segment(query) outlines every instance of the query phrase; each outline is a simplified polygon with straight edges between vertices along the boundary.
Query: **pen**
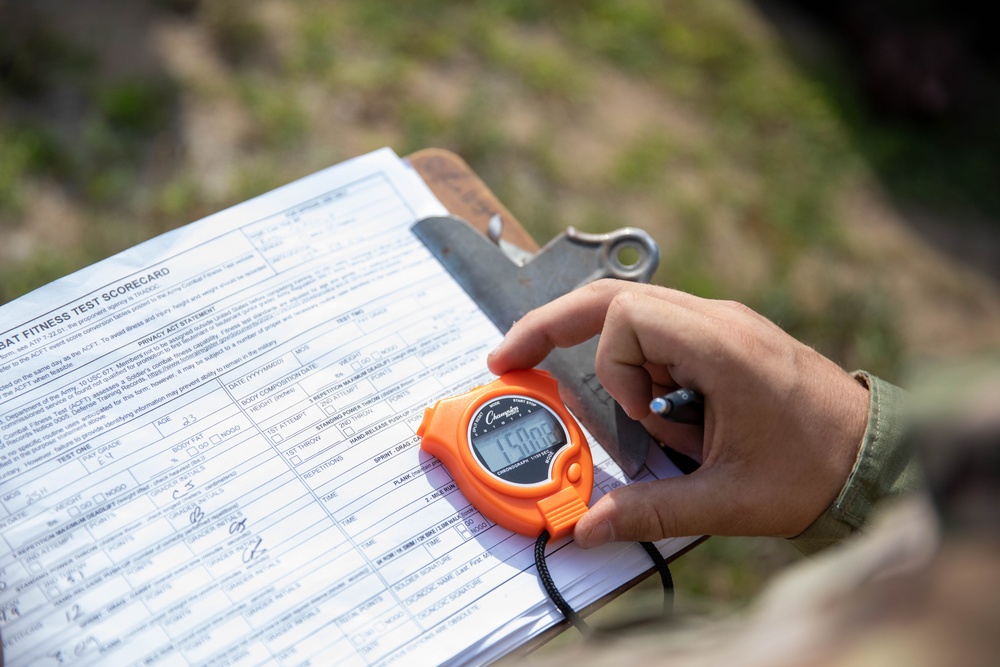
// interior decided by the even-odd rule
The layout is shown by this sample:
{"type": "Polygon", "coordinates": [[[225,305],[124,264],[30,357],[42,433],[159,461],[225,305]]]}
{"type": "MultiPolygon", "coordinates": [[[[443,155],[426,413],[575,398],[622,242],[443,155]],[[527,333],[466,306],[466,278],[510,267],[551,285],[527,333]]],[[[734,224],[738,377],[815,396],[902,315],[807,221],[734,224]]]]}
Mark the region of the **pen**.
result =
{"type": "Polygon", "coordinates": [[[668,394],[653,399],[650,403],[649,407],[652,412],[665,419],[680,423],[700,425],[704,420],[704,399],[699,393],[687,388],[680,388],[668,394]]]}

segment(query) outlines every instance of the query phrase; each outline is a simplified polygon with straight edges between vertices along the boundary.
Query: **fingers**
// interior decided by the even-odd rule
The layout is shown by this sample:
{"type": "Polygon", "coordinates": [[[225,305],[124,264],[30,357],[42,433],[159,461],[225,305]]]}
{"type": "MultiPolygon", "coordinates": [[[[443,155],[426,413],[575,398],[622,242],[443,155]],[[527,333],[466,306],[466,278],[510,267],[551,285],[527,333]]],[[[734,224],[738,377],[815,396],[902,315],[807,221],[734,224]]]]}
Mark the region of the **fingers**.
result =
{"type": "Polygon", "coordinates": [[[653,378],[647,369],[651,366],[667,370],[672,381],[701,390],[702,379],[692,370],[699,366],[698,359],[704,355],[705,342],[716,333],[712,318],[670,301],[637,292],[619,294],[609,305],[597,353],[596,370],[603,385],[633,419],[642,419],[649,414],[648,404],[653,392],[653,378]]]}
{"type": "Polygon", "coordinates": [[[489,370],[497,375],[513,369],[533,367],[539,363],[556,347],[569,347],[583,342],[601,333],[609,306],[620,294],[641,294],[680,305],[693,304],[702,300],[688,294],[665,288],[613,280],[601,280],[574,291],[527,314],[512,327],[501,344],[488,358],[489,370]]]}

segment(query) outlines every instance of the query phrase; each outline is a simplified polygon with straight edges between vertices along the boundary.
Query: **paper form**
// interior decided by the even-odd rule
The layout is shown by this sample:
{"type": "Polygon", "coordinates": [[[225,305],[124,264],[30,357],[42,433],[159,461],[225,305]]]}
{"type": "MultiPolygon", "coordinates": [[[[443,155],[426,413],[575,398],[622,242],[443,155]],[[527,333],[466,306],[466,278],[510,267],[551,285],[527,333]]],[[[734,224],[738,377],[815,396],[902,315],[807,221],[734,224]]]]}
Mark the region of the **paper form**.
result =
{"type": "MultiPolygon", "coordinates": [[[[489,662],[560,618],[536,581],[531,541],[494,526],[466,502],[439,461],[421,452],[415,432],[425,408],[439,398],[490,380],[484,358],[501,336],[408,229],[419,217],[446,213],[417,176],[386,149],[329,169],[136,247],[0,307],[0,624],[6,665],[367,665],[489,662]]],[[[639,546],[615,545],[586,552],[565,541],[551,546],[550,568],[570,602],[581,607],[650,567],[639,546]]],[[[598,447],[595,498],[625,478],[598,447]]],[[[660,475],[676,474],[663,460],[654,462],[660,475]]]]}

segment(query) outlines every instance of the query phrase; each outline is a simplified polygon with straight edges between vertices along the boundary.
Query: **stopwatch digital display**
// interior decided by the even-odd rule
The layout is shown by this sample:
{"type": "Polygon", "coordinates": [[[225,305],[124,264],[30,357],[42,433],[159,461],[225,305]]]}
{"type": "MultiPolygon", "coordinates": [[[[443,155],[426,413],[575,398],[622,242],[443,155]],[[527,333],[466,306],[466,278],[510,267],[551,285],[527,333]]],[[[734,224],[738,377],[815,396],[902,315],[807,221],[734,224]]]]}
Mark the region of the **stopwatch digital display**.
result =
{"type": "Polygon", "coordinates": [[[499,478],[512,483],[535,484],[544,482],[550,475],[551,464],[558,450],[569,443],[568,431],[558,416],[542,403],[523,396],[504,396],[484,404],[478,409],[470,421],[468,439],[473,452],[484,467],[499,478]]]}
{"type": "Polygon", "coordinates": [[[544,372],[536,370],[511,371],[490,383],[458,396],[439,401],[426,411],[418,432],[422,439],[422,448],[442,461],[464,494],[482,514],[510,530],[533,537],[547,529],[553,540],[569,533],[579,517],[586,511],[593,485],[592,457],[582,429],[559,398],[557,382],[544,372]]]}

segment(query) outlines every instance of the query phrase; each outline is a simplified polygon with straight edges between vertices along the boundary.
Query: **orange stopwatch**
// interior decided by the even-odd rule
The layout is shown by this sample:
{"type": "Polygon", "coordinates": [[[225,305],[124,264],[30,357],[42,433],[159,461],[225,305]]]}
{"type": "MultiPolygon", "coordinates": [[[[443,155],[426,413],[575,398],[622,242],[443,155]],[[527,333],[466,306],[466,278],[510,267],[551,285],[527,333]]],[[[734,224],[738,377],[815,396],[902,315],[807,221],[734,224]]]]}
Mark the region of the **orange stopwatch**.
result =
{"type": "Polygon", "coordinates": [[[582,430],[559,397],[557,383],[547,372],[536,370],[510,371],[494,381],[458,396],[441,400],[426,410],[417,434],[422,437],[422,448],[442,461],[468,500],[487,518],[509,530],[535,538],[547,529],[552,540],[568,535],[587,508],[593,489],[593,465],[590,450],[582,430]]]}

